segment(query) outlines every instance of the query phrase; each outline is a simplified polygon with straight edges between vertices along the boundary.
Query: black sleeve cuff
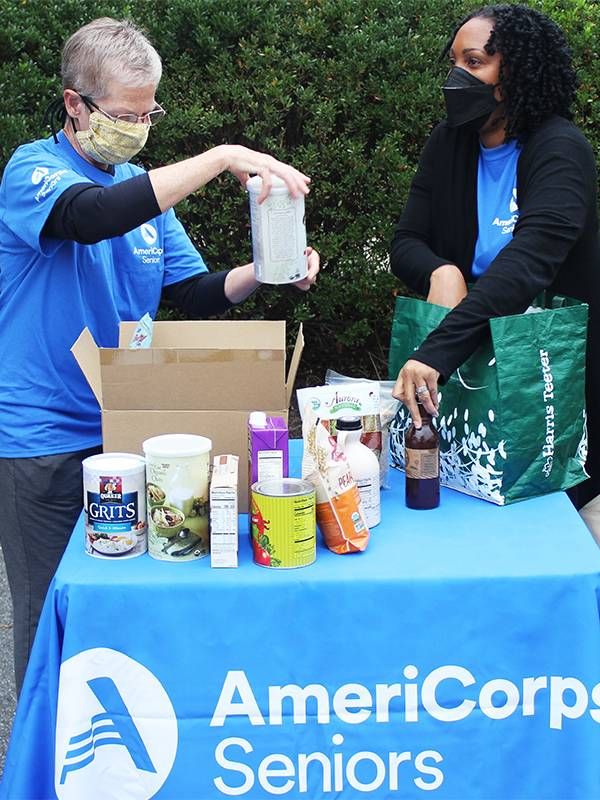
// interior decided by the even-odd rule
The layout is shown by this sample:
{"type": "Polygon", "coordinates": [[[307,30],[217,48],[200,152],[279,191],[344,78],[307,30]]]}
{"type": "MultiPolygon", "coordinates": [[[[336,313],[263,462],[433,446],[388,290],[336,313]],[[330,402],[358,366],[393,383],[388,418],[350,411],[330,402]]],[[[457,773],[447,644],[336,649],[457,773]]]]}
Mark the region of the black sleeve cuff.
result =
{"type": "Polygon", "coordinates": [[[229,270],[210,273],[206,272],[167,286],[163,287],[162,299],[168,303],[175,306],[191,319],[200,319],[223,314],[234,305],[226,297],[224,287],[225,280],[229,270]]]}

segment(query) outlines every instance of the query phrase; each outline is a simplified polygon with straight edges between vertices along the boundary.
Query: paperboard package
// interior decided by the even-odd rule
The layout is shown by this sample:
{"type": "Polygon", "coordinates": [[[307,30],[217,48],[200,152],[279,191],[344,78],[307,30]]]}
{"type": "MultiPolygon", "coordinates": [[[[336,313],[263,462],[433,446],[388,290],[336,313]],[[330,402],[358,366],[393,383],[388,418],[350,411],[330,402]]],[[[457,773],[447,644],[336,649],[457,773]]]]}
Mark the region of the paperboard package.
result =
{"type": "Polygon", "coordinates": [[[238,567],[238,505],[237,501],[238,481],[238,468],[239,460],[237,456],[229,454],[216,456],[213,461],[212,475],[210,486],[210,533],[211,567],[238,567]]]}
{"type": "MultiPolygon", "coordinates": [[[[285,322],[281,321],[167,321],[154,323],[152,347],[133,350],[128,347],[137,322],[122,322],[120,328],[119,348],[98,348],[88,328],[84,330],[71,349],[102,408],[103,450],[140,453],[143,439],[166,433],[187,433],[203,435],[213,440],[213,452],[235,454],[245,463],[247,456],[247,420],[250,411],[257,410],[287,419],[290,398],[304,343],[301,327],[286,376],[286,345],[285,322]]],[[[240,514],[248,511],[248,488],[245,480],[238,483],[238,497],[240,514]]]]}
{"type": "Polygon", "coordinates": [[[273,478],[280,479],[289,476],[289,455],[288,430],[286,420],[280,417],[272,417],[265,415],[261,412],[251,412],[248,423],[248,480],[250,488],[254,482],[273,478]]]}

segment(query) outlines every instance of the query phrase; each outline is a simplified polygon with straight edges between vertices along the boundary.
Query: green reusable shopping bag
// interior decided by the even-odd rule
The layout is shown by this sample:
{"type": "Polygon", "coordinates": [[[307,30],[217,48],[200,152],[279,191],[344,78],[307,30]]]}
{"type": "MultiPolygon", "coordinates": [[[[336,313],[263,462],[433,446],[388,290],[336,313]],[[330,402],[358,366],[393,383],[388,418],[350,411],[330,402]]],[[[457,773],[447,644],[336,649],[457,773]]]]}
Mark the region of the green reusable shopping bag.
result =
{"type": "MultiPolygon", "coordinates": [[[[588,477],[584,469],[587,450],[585,399],[585,364],[587,305],[563,297],[559,307],[490,320],[491,337],[439,389],[440,407],[436,424],[440,437],[440,474],[441,484],[501,505],[571,487],[588,477]]],[[[389,353],[389,379],[395,379],[400,369],[430,332],[443,320],[449,309],[412,298],[397,297],[389,353]]],[[[393,466],[404,469],[404,432],[411,421],[406,408],[401,404],[390,430],[390,453],[393,466]]]]}

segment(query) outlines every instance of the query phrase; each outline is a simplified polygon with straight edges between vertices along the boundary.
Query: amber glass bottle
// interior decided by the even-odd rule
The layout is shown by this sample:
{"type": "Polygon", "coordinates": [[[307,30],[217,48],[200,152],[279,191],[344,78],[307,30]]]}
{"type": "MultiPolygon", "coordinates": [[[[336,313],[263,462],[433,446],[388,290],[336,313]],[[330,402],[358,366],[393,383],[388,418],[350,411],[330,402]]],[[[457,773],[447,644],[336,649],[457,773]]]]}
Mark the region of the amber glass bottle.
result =
{"type": "Polygon", "coordinates": [[[406,486],[405,499],[407,507],[414,509],[431,509],[439,506],[440,494],[439,467],[439,436],[432,423],[432,417],[424,408],[418,400],[418,407],[423,427],[417,429],[412,422],[406,431],[405,439],[406,486]]]}

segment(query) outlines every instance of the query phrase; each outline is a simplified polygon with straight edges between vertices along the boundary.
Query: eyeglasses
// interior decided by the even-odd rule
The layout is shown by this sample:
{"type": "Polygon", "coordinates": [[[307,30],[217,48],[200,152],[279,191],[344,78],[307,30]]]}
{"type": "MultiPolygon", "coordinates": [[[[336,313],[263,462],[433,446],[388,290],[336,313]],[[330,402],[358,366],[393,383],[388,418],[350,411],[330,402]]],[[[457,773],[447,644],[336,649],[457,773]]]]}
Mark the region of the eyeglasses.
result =
{"type": "Polygon", "coordinates": [[[157,103],[153,110],[142,115],[137,115],[133,113],[127,113],[116,115],[112,115],[100,107],[90,98],[86,96],[80,95],[86,106],[90,109],[92,108],[100,112],[109,119],[114,122],[121,121],[131,123],[136,123],[140,122],[152,126],[154,126],[160,122],[167,112],[157,103]]]}

